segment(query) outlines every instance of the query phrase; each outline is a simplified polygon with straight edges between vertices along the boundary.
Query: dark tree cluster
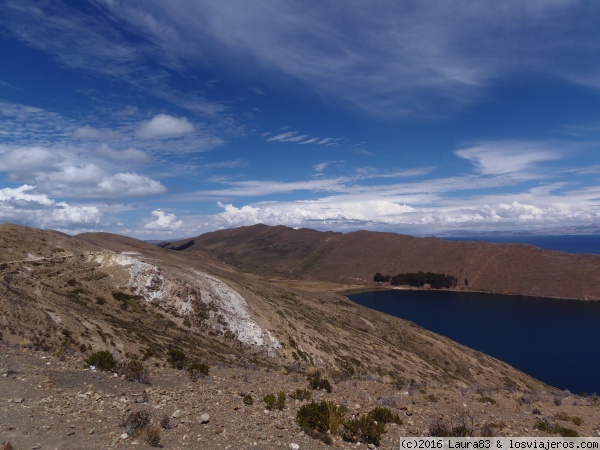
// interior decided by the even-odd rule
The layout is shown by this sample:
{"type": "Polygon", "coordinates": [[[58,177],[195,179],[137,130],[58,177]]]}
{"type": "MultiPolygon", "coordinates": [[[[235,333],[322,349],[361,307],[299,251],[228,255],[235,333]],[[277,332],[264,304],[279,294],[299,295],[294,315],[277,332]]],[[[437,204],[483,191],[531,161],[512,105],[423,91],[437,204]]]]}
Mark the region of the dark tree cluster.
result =
{"type": "Polygon", "coordinates": [[[374,279],[375,282],[390,282],[391,278],[390,275],[385,275],[385,276],[378,272],[378,273],[375,274],[374,279]]]}
{"type": "Polygon", "coordinates": [[[379,282],[390,282],[390,284],[394,286],[405,285],[416,287],[422,287],[427,284],[433,289],[454,288],[458,285],[458,281],[455,277],[450,275],[419,271],[416,273],[409,273],[399,274],[393,277],[386,275],[385,276],[379,273],[375,274],[374,281],[379,282]]]}

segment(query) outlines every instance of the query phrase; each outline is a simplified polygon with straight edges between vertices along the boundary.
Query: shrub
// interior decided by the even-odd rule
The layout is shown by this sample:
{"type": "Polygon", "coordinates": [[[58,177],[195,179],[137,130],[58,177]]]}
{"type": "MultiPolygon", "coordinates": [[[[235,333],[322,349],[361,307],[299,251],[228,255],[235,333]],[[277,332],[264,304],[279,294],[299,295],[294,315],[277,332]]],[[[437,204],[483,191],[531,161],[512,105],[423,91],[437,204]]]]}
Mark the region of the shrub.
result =
{"type": "Polygon", "coordinates": [[[338,405],[334,405],[333,401],[327,401],[327,409],[329,417],[329,430],[332,435],[336,435],[340,427],[343,423],[344,417],[347,412],[347,408],[343,406],[338,405]]]}
{"type": "Polygon", "coordinates": [[[131,436],[136,437],[150,424],[150,415],[147,411],[143,410],[131,412],[127,418],[123,420],[122,425],[125,429],[126,433],[131,436]]]}
{"type": "Polygon", "coordinates": [[[149,384],[149,372],[142,362],[134,359],[122,364],[119,369],[119,374],[123,376],[128,381],[137,382],[145,384],[149,384]]]}
{"type": "Polygon", "coordinates": [[[265,402],[267,411],[268,410],[272,410],[273,409],[275,405],[276,399],[275,395],[271,393],[268,394],[266,394],[263,398],[264,403],[265,402]]]}
{"type": "Polygon", "coordinates": [[[467,424],[466,418],[465,416],[461,416],[458,424],[454,425],[446,422],[440,417],[430,424],[429,431],[429,436],[442,437],[468,437],[473,436],[473,428],[467,424]]]}
{"type": "Polygon", "coordinates": [[[165,415],[162,416],[160,423],[160,427],[164,429],[170,429],[174,428],[173,424],[172,424],[169,416],[165,414],[165,415]]]}
{"type": "Polygon", "coordinates": [[[170,365],[174,368],[179,370],[183,370],[185,368],[186,356],[184,352],[180,350],[176,349],[170,349],[167,353],[167,358],[170,365]]]}
{"type": "Polygon", "coordinates": [[[385,423],[377,423],[371,416],[367,415],[362,417],[349,420],[343,423],[343,428],[341,432],[341,436],[345,441],[352,442],[362,442],[368,444],[373,444],[379,447],[381,436],[385,431],[385,423]]]}
{"type": "Polygon", "coordinates": [[[245,395],[244,395],[243,399],[243,403],[250,406],[253,405],[254,401],[251,394],[249,393],[245,395]]]}
{"type": "Polygon", "coordinates": [[[113,370],[117,366],[117,362],[113,356],[108,350],[102,350],[97,352],[93,353],[85,359],[85,363],[90,366],[95,366],[98,370],[105,371],[109,371],[113,370]]]}
{"type": "Polygon", "coordinates": [[[283,391],[279,391],[277,395],[277,399],[275,403],[275,408],[281,411],[283,410],[285,406],[286,396],[284,392],[283,391]]]}
{"type": "Polygon", "coordinates": [[[332,391],[332,386],[327,378],[322,378],[318,371],[313,377],[308,378],[310,389],[319,390],[324,390],[329,393],[333,392],[332,391]]]}
{"type": "Polygon", "coordinates": [[[191,381],[195,382],[209,374],[209,366],[206,364],[198,361],[194,361],[189,364],[186,368],[190,376],[191,381]]]}
{"type": "Polygon", "coordinates": [[[290,398],[297,400],[310,400],[311,396],[311,391],[307,389],[296,389],[295,391],[290,394],[290,398]]]}
{"type": "Polygon", "coordinates": [[[369,417],[370,415],[376,422],[387,423],[395,423],[402,426],[402,421],[398,414],[394,413],[391,409],[384,407],[377,407],[368,413],[369,417]]]}
{"type": "Polygon", "coordinates": [[[497,403],[495,399],[489,396],[483,396],[478,399],[479,402],[484,403],[496,404],[497,403]]]}
{"type": "Polygon", "coordinates": [[[554,423],[547,419],[537,420],[533,428],[552,434],[558,434],[564,437],[579,437],[577,431],[570,428],[564,427],[554,423]]]}
{"type": "Polygon", "coordinates": [[[581,417],[575,416],[576,417],[572,417],[571,420],[575,425],[579,426],[583,423],[583,419],[581,417]]]}
{"type": "Polygon", "coordinates": [[[145,432],[145,439],[148,444],[153,447],[159,447],[161,438],[160,431],[160,427],[155,424],[146,427],[145,432]]]}
{"type": "Polygon", "coordinates": [[[319,403],[311,402],[301,406],[297,413],[296,421],[301,428],[307,428],[311,430],[315,430],[321,433],[327,433],[329,426],[329,412],[327,402],[323,401],[319,403]]]}

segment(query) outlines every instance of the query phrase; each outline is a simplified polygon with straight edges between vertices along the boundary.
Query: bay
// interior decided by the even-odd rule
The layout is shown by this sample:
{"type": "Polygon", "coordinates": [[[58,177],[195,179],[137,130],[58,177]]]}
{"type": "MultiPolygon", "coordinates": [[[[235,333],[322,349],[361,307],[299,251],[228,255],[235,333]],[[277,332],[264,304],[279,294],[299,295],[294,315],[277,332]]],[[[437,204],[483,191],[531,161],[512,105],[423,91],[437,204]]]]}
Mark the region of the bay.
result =
{"type": "Polygon", "coordinates": [[[382,312],[409,320],[429,330],[448,337],[453,340],[501,360],[526,373],[550,385],[576,393],[584,392],[600,392],[600,360],[597,356],[597,350],[600,339],[600,302],[582,301],[507,295],[437,291],[385,290],[354,294],[347,296],[354,302],[382,312]]]}

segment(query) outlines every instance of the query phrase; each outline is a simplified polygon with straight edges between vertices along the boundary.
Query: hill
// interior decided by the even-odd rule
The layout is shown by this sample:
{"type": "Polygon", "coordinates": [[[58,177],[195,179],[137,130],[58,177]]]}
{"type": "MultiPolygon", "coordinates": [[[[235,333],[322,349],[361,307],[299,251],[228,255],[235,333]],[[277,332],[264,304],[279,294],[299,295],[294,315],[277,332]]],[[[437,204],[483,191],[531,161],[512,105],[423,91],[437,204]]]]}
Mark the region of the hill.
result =
{"type": "MultiPolygon", "coordinates": [[[[172,251],[126,237],[105,233],[84,234],[73,237],[60,233],[4,224],[0,229],[0,311],[0,344],[4,355],[0,388],[0,401],[10,407],[0,408],[1,439],[9,439],[17,448],[38,447],[39,440],[66,448],[106,448],[140,440],[123,432],[122,421],[134,411],[150,410],[156,424],[162,414],[174,415],[173,428],[163,430],[165,444],[174,447],[230,448],[232,442],[246,448],[286,447],[290,441],[300,440],[303,448],[321,448],[294,420],[304,401],[289,401],[284,412],[264,415],[263,395],[283,389],[288,395],[307,385],[307,377],[317,372],[331,380],[334,392],[312,391],[314,398],[348,406],[354,415],[363,416],[375,406],[389,406],[406,420],[403,425],[392,427],[381,448],[397,448],[397,436],[428,433],[430,423],[470,419],[472,432],[479,433],[485,425],[499,435],[522,434],[544,435],[545,431],[534,431],[533,408],[584,416],[586,433],[593,432],[594,399],[568,398],[562,410],[552,398],[563,394],[501,362],[403,320],[364,308],[333,292],[285,287],[253,274],[245,274],[216,255],[197,250],[172,251]],[[129,382],[125,371],[115,368],[115,375],[91,370],[84,360],[99,351],[108,351],[122,367],[138,360],[151,381],[149,386],[129,382]],[[188,369],[193,361],[210,366],[210,374],[200,383],[191,383],[185,373],[166,366],[172,349],[185,353],[188,369]],[[256,406],[240,405],[243,394],[253,394],[256,406]],[[214,424],[205,427],[199,414],[209,412],[214,424]],[[468,415],[455,407],[462,403],[471,405],[468,415]],[[488,396],[493,394],[498,405],[492,408],[488,396]]],[[[283,273],[293,266],[294,255],[286,250],[294,246],[307,273],[312,273],[311,260],[327,259],[329,253],[320,253],[345,235],[302,230],[293,245],[286,239],[275,240],[272,254],[280,253],[279,266],[270,273],[283,273]]],[[[241,230],[247,237],[237,241],[236,253],[255,238],[256,231],[262,229],[270,243],[272,229],[261,227],[241,230]]],[[[291,230],[280,228],[273,230],[284,238],[291,230]]],[[[267,267],[262,253],[255,267],[267,267]]],[[[336,447],[349,448],[345,443],[336,438],[336,447]]]]}
{"type": "Polygon", "coordinates": [[[189,240],[171,243],[171,249],[194,241],[182,251],[189,252],[200,250],[212,253],[243,271],[270,277],[303,280],[317,280],[338,283],[373,285],[373,277],[376,272],[392,275],[418,271],[449,274],[459,279],[458,289],[508,294],[600,300],[600,255],[575,255],[562,252],[543,250],[529,245],[515,244],[497,244],[482,242],[453,242],[431,237],[421,238],[391,233],[360,231],[345,234],[304,229],[295,229],[279,226],[256,225],[207,233],[189,240]]]}

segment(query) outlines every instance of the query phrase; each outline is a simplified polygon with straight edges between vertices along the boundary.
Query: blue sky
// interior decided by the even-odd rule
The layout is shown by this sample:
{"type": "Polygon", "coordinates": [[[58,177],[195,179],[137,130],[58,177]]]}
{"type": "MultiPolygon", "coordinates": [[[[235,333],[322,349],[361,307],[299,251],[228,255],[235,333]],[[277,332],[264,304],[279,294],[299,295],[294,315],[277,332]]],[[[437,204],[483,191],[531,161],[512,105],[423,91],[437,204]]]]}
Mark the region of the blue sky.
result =
{"type": "Polygon", "coordinates": [[[338,230],[371,229],[413,234],[432,234],[455,230],[515,230],[587,225],[600,222],[600,4],[592,1],[560,0],[329,1],[157,0],[0,0],[0,220],[68,232],[107,231],[148,239],[192,236],[215,229],[260,223],[338,230]]]}

